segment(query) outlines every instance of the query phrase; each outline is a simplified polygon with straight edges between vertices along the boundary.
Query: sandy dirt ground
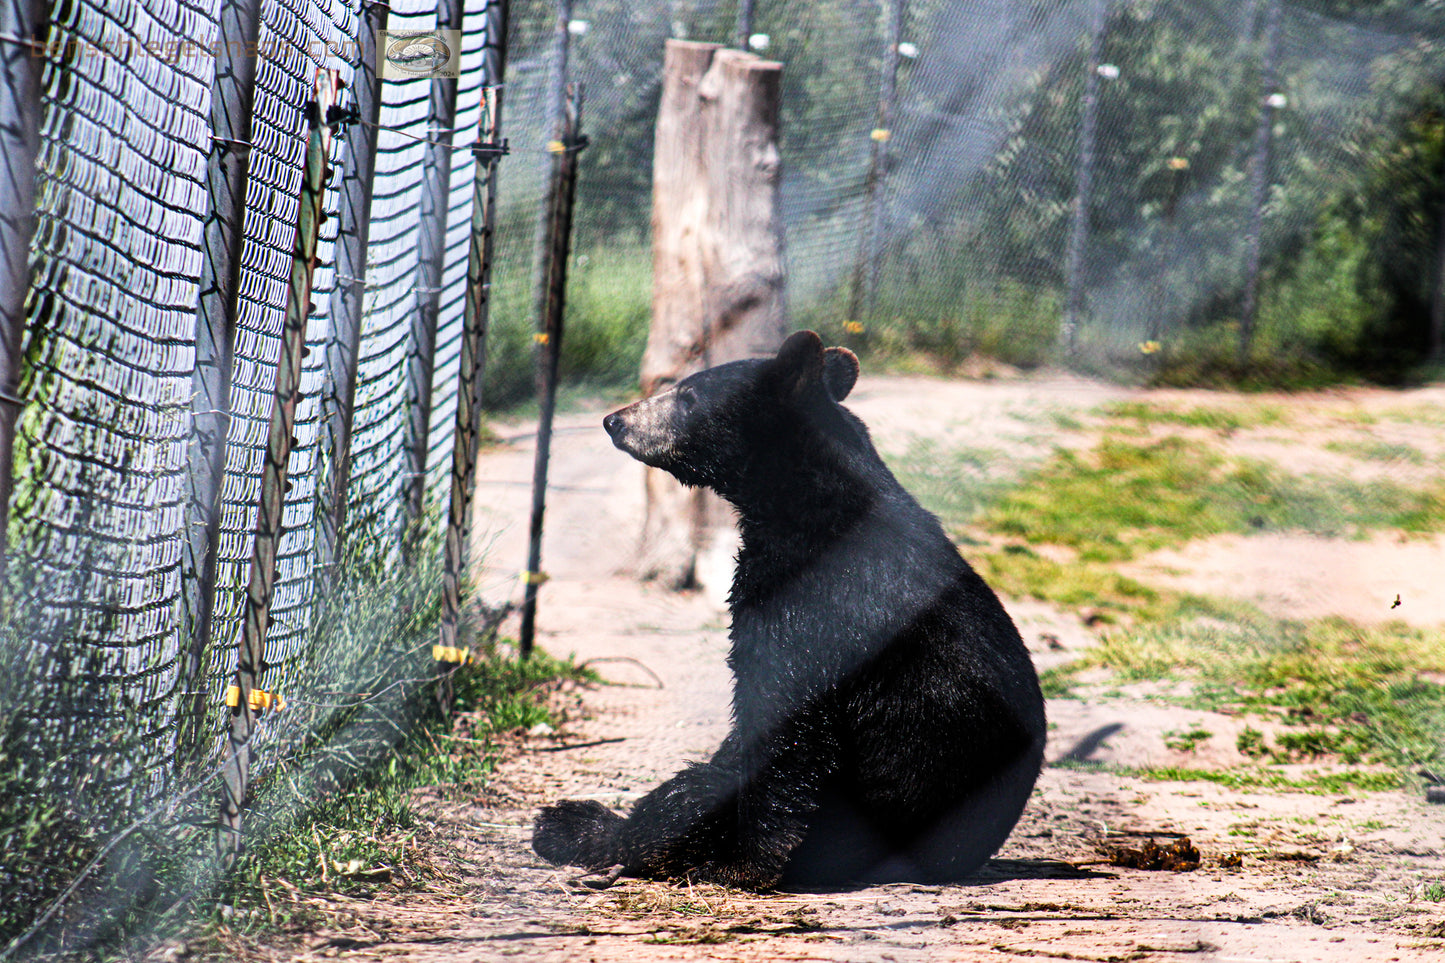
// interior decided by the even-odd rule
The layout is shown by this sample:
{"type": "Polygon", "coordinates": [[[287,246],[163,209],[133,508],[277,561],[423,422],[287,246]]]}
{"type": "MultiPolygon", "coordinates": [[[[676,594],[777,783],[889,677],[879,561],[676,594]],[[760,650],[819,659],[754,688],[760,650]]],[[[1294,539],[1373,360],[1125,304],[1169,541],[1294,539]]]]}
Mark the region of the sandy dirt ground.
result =
{"type": "MultiPolygon", "coordinates": [[[[680,596],[630,579],[627,568],[643,509],[641,468],[612,447],[600,427],[601,409],[559,419],[542,567],[552,576],[540,592],[540,646],[588,662],[613,684],[572,690],[567,720],[558,731],[522,739],[508,748],[497,777],[480,799],[433,804],[434,839],[452,865],[456,885],[433,892],[329,904],[337,928],[307,935],[300,951],[276,950],[277,958],[423,961],[556,960],[640,963],[657,960],[999,960],[1020,957],[1078,960],[1403,961],[1445,959],[1445,904],[1422,899],[1422,885],[1445,879],[1445,806],[1427,806],[1417,793],[1321,794],[1232,790],[1204,782],[1148,782],[1089,765],[1169,763],[1163,733],[1200,721],[1216,734],[1190,763],[1230,765],[1239,720],[1150,702],[1144,688],[1096,703],[1062,699],[1050,704],[1050,763],[1013,838],[977,879],[950,886],[890,885],[844,892],[749,895],[711,887],[623,880],[610,889],[593,889],[575,871],[548,866],[530,852],[530,821],[538,805],[568,796],[624,806],[683,764],[710,755],[729,725],[726,617],[706,592],[680,596]],[[1100,862],[1099,843],[1138,845],[1150,833],[1163,844],[1186,833],[1204,856],[1199,870],[1179,873],[1118,868],[1100,862]]],[[[1401,616],[1423,625],[1445,621],[1445,544],[1438,540],[1270,538],[1218,538],[1132,563],[1137,575],[1210,593],[1243,595],[1274,609],[1372,619],[1401,616]]],[[[1144,396],[1124,389],[1059,378],[964,383],[915,378],[864,378],[851,402],[886,455],[905,452],[916,436],[1005,451],[1021,465],[1059,445],[1091,443],[1087,432],[1065,430],[1106,402],[1144,396]]],[[[500,425],[503,443],[483,458],[476,509],[482,592],[487,599],[517,598],[533,455],[529,427],[500,425]]],[[[1036,603],[1006,600],[1041,667],[1068,659],[1093,638],[1078,616],[1036,603]]],[[[1445,405],[1445,391],[1406,394],[1358,391],[1315,398],[1323,431],[1336,411],[1445,405]]],[[[1280,430],[1254,448],[1280,447],[1292,458],[1333,456],[1280,430]]],[[[1445,424],[1437,423],[1415,440],[1423,451],[1445,448],[1445,424]]],[[[1155,392],[1148,397],[1219,406],[1221,396],[1155,392]]],[[[1337,430],[1368,433],[1370,419],[1350,416],[1337,430]]]]}

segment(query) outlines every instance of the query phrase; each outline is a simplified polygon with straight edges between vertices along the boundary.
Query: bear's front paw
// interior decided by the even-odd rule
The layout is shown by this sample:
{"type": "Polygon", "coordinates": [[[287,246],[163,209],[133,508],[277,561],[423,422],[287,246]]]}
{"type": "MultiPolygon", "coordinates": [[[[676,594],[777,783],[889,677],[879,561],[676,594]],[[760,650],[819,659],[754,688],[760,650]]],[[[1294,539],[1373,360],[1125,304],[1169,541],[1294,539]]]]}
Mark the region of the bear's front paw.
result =
{"type": "Polygon", "coordinates": [[[552,806],[544,807],[536,818],[533,839],[533,850],[551,863],[573,865],[595,870],[609,867],[622,862],[618,834],[624,819],[595,801],[564,800],[552,806]]]}

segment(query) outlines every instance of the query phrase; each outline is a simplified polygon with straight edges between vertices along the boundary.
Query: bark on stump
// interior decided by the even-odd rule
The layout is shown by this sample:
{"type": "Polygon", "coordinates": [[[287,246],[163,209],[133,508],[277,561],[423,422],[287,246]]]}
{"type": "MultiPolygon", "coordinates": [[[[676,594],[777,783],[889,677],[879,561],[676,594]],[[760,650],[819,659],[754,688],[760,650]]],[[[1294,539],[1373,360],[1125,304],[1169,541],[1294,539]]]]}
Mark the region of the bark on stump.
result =
{"type": "MultiPolygon", "coordinates": [[[[641,366],[641,388],[648,395],[704,368],[729,361],[772,354],[786,334],[782,229],[778,206],[779,154],[777,145],[781,64],[715,44],[670,40],[666,44],[663,90],[656,129],[653,192],[654,299],[649,341],[641,366]]],[[[688,491],[660,470],[646,469],[647,512],[638,558],[638,575],[689,588],[699,584],[699,563],[732,527],[729,508],[709,492],[688,491]]]]}

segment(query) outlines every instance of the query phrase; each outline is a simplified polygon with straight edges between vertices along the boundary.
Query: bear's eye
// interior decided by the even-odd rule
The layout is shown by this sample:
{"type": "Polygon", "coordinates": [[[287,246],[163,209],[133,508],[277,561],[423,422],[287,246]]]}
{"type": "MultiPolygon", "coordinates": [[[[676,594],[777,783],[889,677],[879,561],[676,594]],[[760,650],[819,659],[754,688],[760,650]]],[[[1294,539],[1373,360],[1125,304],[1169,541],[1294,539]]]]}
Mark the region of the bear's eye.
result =
{"type": "Polygon", "coordinates": [[[696,401],[696,395],[693,389],[689,387],[685,387],[678,390],[676,404],[679,412],[685,415],[690,412],[696,401]]]}

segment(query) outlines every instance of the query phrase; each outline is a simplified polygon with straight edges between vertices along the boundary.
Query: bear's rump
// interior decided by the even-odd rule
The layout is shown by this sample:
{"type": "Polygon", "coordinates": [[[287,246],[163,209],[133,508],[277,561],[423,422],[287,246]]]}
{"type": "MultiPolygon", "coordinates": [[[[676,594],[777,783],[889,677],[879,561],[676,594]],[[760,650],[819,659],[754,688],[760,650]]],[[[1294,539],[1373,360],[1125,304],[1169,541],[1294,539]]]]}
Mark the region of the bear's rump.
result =
{"type": "Polygon", "coordinates": [[[840,774],[825,786],[802,842],[792,853],[783,880],[784,885],[815,888],[891,882],[943,883],[966,877],[991,857],[1008,837],[1032,791],[1041,762],[1042,745],[1021,750],[1005,765],[975,779],[946,778],[917,785],[914,792],[895,797],[840,774]]]}

